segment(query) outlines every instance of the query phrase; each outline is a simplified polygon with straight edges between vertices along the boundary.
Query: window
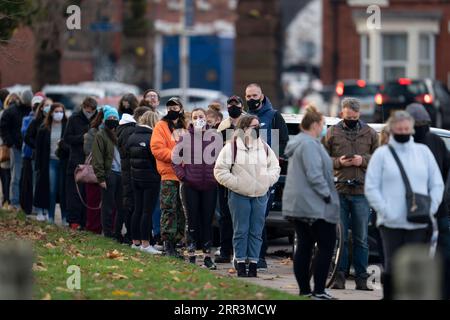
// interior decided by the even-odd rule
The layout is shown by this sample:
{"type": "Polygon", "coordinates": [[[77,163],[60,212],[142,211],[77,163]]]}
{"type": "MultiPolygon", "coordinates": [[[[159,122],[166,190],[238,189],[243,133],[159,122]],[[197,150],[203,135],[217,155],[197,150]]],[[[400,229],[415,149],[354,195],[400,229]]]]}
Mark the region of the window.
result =
{"type": "Polygon", "coordinates": [[[382,34],[382,65],[383,77],[384,81],[388,81],[397,79],[406,76],[406,70],[408,62],[407,47],[407,34],[382,34]]]}
{"type": "Polygon", "coordinates": [[[418,62],[419,78],[434,78],[434,36],[431,34],[420,34],[419,39],[419,60],[418,62]]]}
{"type": "Polygon", "coordinates": [[[367,81],[369,81],[370,77],[370,40],[368,35],[362,35],[361,38],[361,79],[363,79],[367,81]]]}

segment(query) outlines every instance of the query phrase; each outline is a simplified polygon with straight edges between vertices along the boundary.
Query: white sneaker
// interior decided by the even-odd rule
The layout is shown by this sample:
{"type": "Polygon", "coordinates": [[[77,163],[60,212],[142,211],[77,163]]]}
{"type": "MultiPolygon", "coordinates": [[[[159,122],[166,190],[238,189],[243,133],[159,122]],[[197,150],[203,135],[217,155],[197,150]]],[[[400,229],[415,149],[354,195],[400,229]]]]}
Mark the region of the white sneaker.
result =
{"type": "Polygon", "coordinates": [[[141,249],[141,245],[137,245],[133,244],[131,246],[132,249],[140,250],[141,249]]]}
{"type": "Polygon", "coordinates": [[[156,244],[152,247],[155,249],[159,251],[163,251],[164,248],[163,245],[160,245],[156,244]]]}
{"type": "Polygon", "coordinates": [[[41,213],[39,213],[36,218],[36,220],[42,222],[46,221],[46,217],[41,213]]]}
{"type": "Polygon", "coordinates": [[[152,254],[153,255],[158,255],[162,254],[162,252],[158,250],[156,250],[153,246],[149,245],[149,246],[144,248],[144,247],[141,246],[141,251],[152,254]]]}

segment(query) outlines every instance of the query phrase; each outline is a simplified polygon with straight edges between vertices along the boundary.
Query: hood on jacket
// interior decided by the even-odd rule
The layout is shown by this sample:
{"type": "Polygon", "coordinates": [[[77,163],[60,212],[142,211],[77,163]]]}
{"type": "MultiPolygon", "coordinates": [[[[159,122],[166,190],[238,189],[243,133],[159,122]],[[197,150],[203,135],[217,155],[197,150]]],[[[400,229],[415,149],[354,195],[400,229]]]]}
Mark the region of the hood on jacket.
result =
{"type": "Polygon", "coordinates": [[[298,134],[289,140],[285,149],[285,156],[289,158],[293,155],[295,151],[300,144],[307,139],[315,140],[314,139],[314,138],[304,133],[300,133],[298,134]]]}
{"type": "Polygon", "coordinates": [[[120,119],[119,125],[122,125],[130,123],[136,123],[136,121],[132,115],[125,113],[122,116],[121,121],[120,119]]]}
{"type": "Polygon", "coordinates": [[[271,102],[269,98],[265,96],[262,102],[262,106],[260,109],[256,110],[253,111],[249,110],[249,114],[260,116],[269,111],[273,109],[272,103],[271,102]]]}

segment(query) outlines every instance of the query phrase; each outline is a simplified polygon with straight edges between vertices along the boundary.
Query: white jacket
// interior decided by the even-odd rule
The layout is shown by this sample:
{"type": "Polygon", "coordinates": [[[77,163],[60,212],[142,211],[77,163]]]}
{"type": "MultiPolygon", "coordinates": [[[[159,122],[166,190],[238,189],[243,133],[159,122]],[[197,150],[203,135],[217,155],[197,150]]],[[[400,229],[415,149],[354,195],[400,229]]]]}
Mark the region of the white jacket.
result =
{"type": "MultiPolygon", "coordinates": [[[[375,151],[369,163],[366,175],[365,188],[365,194],[370,204],[377,211],[377,225],[381,225],[389,228],[411,230],[425,228],[426,224],[421,224],[411,223],[407,221],[406,193],[404,184],[397,164],[388,146],[382,146],[375,151]]],[[[412,138],[407,143],[403,144],[396,142],[391,136],[389,144],[393,146],[404,167],[414,193],[426,194],[431,197],[431,203],[430,216],[434,216],[438,209],[443,197],[444,185],[440,171],[435,159],[431,151],[426,145],[415,143],[412,138]]]]}
{"type": "Polygon", "coordinates": [[[255,141],[247,148],[244,144],[241,138],[237,138],[237,152],[235,162],[233,166],[233,147],[231,142],[228,142],[220,152],[214,168],[214,175],[218,183],[238,194],[249,197],[260,197],[265,195],[271,187],[278,181],[280,173],[280,168],[278,160],[274,152],[269,146],[265,147],[263,142],[259,139],[255,141]]]}

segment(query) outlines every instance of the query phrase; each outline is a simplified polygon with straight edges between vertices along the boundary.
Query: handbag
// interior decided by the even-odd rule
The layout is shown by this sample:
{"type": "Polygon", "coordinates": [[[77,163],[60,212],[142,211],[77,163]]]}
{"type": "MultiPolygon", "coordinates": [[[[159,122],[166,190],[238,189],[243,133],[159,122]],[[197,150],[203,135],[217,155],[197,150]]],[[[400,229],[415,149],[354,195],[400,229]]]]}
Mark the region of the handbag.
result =
{"type": "Polygon", "coordinates": [[[0,162],[5,162],[10,160],[10,148],[7,147],[7,145],[1,145],[0,148],[0,162]]]}
{"type": "Polygon", "coordinates": [[[425,195],[413,192],[410,183],[403,166],[396,152],[392,146],[388,146],[400,170],[401,174],[405,187],[406,191],[407,213],[407,221],[414,223],[430,223],[430,218],[431,198],[429,195],[425,195]]]}
{"type": "Polygon", "coordinates": [[[88,206],[85,202],[82,196],[78,185],[79,183],[90,184],[98,184],[98,180],[93,169],[92,163],[92,152],[87,158],[84,164],[81,164],[77,166],[74,172],[75,185],[77,190],[78,195],[83,205],[88,209],[93,210],[97,210],[101,208],[103,202],[100,202],[99,206],[95,208],[88,206]]]}

